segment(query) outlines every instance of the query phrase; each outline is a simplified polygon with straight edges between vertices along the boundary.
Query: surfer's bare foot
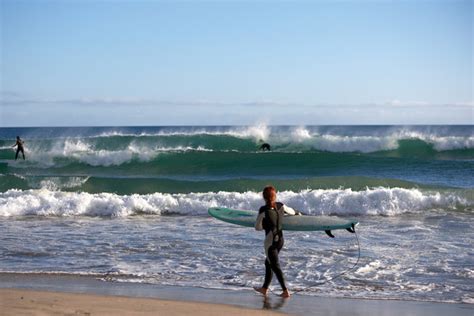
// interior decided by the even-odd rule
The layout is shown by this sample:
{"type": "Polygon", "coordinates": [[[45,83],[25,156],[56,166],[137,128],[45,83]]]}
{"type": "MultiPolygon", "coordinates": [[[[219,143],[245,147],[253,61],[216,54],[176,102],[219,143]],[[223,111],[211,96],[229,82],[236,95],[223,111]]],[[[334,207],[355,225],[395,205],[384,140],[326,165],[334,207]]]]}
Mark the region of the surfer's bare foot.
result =
{"type": "Polygon", "coordinates": [[[254,287],[254,290],[260,293],[265,296],[267,296],[268,289],[261,287],[254,287]]]}
{"type": "Polygon", "coordinates": [[[289,298],[291,295],[289,291],[287,290],[283,291],[280,295],[280,297],[285,298],[289,298]]]}

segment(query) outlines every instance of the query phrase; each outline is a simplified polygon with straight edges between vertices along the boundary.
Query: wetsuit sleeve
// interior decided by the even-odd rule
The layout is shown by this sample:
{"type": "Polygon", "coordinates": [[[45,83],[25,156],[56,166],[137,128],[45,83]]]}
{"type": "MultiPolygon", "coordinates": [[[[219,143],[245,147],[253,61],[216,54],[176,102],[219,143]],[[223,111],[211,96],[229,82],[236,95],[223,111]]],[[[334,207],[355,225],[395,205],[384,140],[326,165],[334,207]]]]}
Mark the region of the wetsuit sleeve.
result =
{"type": "Polygon", "coordinates": [[[263,220],[265,216],[265,212],[261,212],[260,210],[255,224],[255,228],[258,232],[259,231],[263,230],[263,220]]]}

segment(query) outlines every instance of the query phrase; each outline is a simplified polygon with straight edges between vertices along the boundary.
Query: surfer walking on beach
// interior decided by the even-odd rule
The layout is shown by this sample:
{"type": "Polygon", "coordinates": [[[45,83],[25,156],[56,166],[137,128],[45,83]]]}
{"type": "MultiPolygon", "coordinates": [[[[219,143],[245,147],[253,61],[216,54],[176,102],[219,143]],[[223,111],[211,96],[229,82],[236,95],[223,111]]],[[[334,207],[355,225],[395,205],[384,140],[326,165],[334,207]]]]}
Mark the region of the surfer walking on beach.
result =
{"type": "Polygon", "coordinates": [[[266,257],[265,262],[265,277],[263,286],[253,288],[258,292],[266,296],[268,292],[268,288],[271,282],[274,272],[280,284],[283,291],[280,296],[284,298],[290,298],[290,293],[286,286],[285,279],[279,263],[279,253],[282,248],[284,243],[282,227],[283,214],[296,215],[296,211],[280,202],[276,202],[276,189],[272,186],[266,186],[263,191],[263,197],[266,204],[260,208],[256,222],[255,229],[260,231],[265,229],[265,236],[264,245],[266,257]]]}
{"type": "Polygon", "coordinates": [[[16,142],[12,147],[18,146],[17,147],[16,153],[15,157],[15,161],[16,159],[17,161],[18,155],[21,151],[22,155],[24,161],[25,160],[24,147],[24,142],[18,135],[16,138],[16,142]]]}

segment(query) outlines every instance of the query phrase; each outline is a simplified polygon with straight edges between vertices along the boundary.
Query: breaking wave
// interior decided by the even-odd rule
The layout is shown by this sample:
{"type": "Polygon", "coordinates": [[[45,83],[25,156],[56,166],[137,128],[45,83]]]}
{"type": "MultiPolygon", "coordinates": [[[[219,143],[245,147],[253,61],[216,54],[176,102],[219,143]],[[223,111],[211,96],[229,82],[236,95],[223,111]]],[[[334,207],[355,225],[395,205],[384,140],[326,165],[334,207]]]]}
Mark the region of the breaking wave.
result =
{"type": "MultiPolygon", "coordinates": [[[[251,191],[243,192],[219,192],[176,194],[163,193],[122,195],[111,193],[102,193],[94,194],[82,192],[70,192],[54,191],[46,189],[24,191],[12,189],[0,194],[0,216],[80,216],[123,217],[137,215],[165,215],[169,214],[190,215],[205,215],[209,207],[226,207],[240,209],[252,209],[257,210],[263,202],[260,193],[251,191]]],[[[297,192],[285,191],[279,193],[279,199],[292,207],[310,215],[331,215],[348,216],[371,215],[394,216],[406,213],[414,213],[437,209],[450,210],[468,210],[474,205],[474,201],[466,195],[450,192],[424,191],[416,189],[392,188],[385,188],[381,187],[359,191],[355,191],[351,189],[305,190],[297,192]]]]}

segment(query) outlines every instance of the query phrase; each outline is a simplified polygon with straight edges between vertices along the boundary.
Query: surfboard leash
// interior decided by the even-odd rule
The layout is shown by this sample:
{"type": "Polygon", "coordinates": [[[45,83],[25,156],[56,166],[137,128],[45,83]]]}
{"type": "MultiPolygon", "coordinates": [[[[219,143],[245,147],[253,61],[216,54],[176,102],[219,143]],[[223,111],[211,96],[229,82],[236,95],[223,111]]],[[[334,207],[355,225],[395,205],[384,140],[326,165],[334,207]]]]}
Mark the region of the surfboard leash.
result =
{"type": "MultiPolygon", "coordinates": [[[[358,248],[358,256],[356,261],[354,265],[350,268],[340,273],[335,276],[325,280],[321,282],[315,283],[301,289],[293,291],[292,295],[302,292],[314,287],[323,285],[328,282],[336,279],[342,276],[355,269],[360,261],[361,253],[360,247],[360,243],[357,232],[355,229],[354,225],[353,225],[351,230],[348,229],[348,231],[355,234],[358,248]]],[[[330,237],[334,238],[329,231],[329,234],[326,230],[326,232],[330,237]]],[[[313,191],[315,189],[309,189],[308,193],[313,191]]],[[[273,293],[274,293],[271,289],[269,290],[273,293]]]]}
{"type": "MultiPolygon", "coordinates": [[[[356,231],[354,229],[354,231],[356,238],[358,249],[358,256],[356,262],[349,268],[333,277],[327,279],[321,282],[318,282],[310,285],[301,289],[293,291],[291,294],[293,295],[306,291],[311,288],[318,286],[320,286],[328,282],[336,279],[342,276],[355,269],[357,266],[360,260],[361,255],[360,244],[358,236],[356,231]]],[[[269,291],[274,294],[276,294],[274,291],[269,288],[269,291]]]]}

